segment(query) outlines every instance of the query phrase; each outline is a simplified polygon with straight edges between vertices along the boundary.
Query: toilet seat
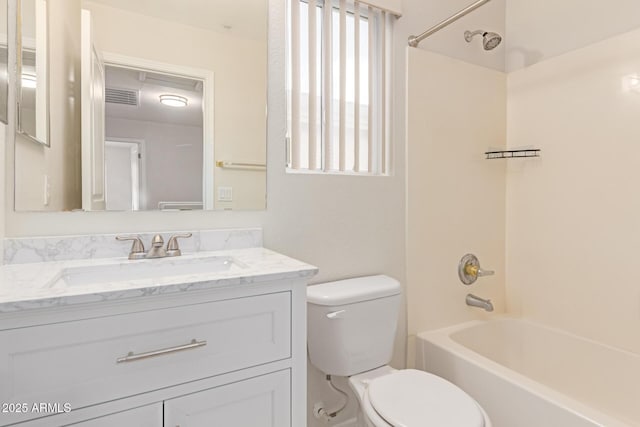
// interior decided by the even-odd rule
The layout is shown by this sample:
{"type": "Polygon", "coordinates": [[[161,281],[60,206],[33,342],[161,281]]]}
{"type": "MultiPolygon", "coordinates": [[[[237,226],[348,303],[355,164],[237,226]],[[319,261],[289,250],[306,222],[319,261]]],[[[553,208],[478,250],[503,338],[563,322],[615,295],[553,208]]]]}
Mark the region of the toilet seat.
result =
{"type": "Polygon", "coordinates": [[[382,376],[371,381],[368,386],[366,396],[374,411],[391,426],[413,427],[418,426],[457,427],[485,427],[485,418],[477,403],[463,391],[453,384],[441,378],[423,371],[408,369],[382,376]]]}

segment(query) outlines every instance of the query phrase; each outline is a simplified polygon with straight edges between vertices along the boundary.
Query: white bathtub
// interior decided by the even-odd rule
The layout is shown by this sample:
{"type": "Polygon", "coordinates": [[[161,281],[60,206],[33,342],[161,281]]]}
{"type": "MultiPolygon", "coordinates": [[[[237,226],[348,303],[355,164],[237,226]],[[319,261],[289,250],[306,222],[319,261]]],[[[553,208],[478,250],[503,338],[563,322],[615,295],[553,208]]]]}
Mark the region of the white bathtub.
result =
{"type": "Polygon", "coordinates": [[[503,318],[494,320],[470,322],[434,331],[419,334],[416,345],[416,367],[441,376],[456,384],[473,396],[488,412],[494,427],[590,427],[594,426],[621,427],[640,426],[640,355],[623,351],[525,320],[503,318]]]}

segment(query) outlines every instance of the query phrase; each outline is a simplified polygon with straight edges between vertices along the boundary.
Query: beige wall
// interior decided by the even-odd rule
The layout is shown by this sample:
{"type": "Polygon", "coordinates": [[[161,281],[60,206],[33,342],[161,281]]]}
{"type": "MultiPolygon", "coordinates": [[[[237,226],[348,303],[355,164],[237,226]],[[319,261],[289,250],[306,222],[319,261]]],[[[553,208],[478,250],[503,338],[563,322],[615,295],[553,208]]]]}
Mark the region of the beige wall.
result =
{"type": "MultiPolygon", "coordinates": [[[[265,164],[266,158],[267,48],[265,40],[246,39],[175,23],[85,1],[83,6],[91,10],[96,29],[95,38],[100,49],[106,52],[183,66],[209,70],[214,73],[214,145],[216,160],[265,164]],[[117,22],[117,30],[113,29],[117,22]]],[[[216,193],[219,186],[231,186],[234,190],[234,202],[217,204],[215,208],[232,209],[264,209],[265,202],[266,174],[260,171],[232,171],[216,168],[214,178],[216,193]]]]}
{"type": "Polygon", "coordinates": [[[635,0],[595,1],[573,0],[507,0],[506,5],[506,71],[514,71],[541,61],[634,29],[640,27],[640,2],[635,0]]]}
{"type": "Polygon", "coordinates": [[[407,76],[409,89],[407,97],[407,257],[409,358],[413,356],[412,346],[416,333],[486,316],[480,309],[468,307],[465,303],[465,295],[470,292],[482,297],[492,299],[497,312],[504,311],[504,270],[505,162],[500,160],[486,160],[483,154],[488,147],[505,147],[506,77],[504,73],[422,50],[408,48],[407,76]],[[495,276],[481,278],[472,286],[463,286],[457,275],[457,263],[466,252],[477,255],[483,267],[497,272],[495,276]]]}
{"type": "Polygon", "coordinates": [[[510,146],[533,145],[543,149],[540,161],[511,162],[508,174],[507,233],[508,275],[507,290],[509,311],[621,348],[640,353],[640,288],[637,283],[635,255],[640,245],[640,200],[635,189],[640,179],[638,136],[640,132],[640,93],[625,90],[623,77],[640,72],[640,29],[548,60],[508,75],[508,140],[510,146]]]}
{"type": "Polygon", "coordinates": [[[80,46],[79,42],[80,24],[80,0],[68,0],[50,8],[49,21],[50,52],[49,56],[56,59],[50,62],[50,147],[45,147],[22,137],[17,138],[15,148],[16,175],[15,179],[17,187],[15,202],[19,210],[62,211],[81,208],[80,143],[80,109],[79,60],[80,46]],[[49,177],[51,198],[48,206],[44,206],[44,175],[49,177]]]}

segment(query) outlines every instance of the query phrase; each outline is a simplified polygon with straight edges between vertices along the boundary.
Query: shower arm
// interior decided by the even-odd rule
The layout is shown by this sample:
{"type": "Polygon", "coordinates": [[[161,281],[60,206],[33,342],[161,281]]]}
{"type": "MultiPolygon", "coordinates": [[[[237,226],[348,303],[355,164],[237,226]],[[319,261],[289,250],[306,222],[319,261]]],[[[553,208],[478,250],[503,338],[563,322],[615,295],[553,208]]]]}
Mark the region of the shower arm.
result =
{"type": "Polygon", "coordinates": [[[429,29],[421,34],[417,36],[410,36],[408,40],[409,46],[413,47],[417,47],[421,41],[444,28],[454,22],[479,8],[487,3],[492,0],[479,0],[464,9],[455,14],[429,29]]]}

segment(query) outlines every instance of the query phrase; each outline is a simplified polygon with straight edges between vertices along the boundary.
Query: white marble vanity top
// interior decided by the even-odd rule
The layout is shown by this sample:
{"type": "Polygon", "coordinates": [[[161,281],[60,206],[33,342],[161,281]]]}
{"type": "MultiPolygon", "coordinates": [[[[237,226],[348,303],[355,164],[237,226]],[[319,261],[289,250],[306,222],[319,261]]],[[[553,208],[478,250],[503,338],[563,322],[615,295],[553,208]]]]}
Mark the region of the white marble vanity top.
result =
{"type": "Polygon", "coordinates": [[[15,312],[25,310],[122,299],[129,298],[210,289],[229,286],[237,286],[275,280],[310,277],[317,273],[317,268],[264,248],[250,248],[200,252],[182,255],[181,257],[131,261],[123,257],[119,258],[88,259],[42,262],[0,266],[0,313],[15,312]],[[191,260],[196,263],[206,257],[229,257],[230,262],[224,269],[186,274],[169,275],[158,278],[141,278],[123,281],[107,281],[103,278],[95,283],[73,285],[62,279],[65,271],[80,271],[84,268],[97,267],[99,272],[101,266],[107,269],[109,265],[115,265],[115,269],[129,266],[136,263],[149,263],[148,267],[160,266],[169,272],[171,263],[187,263],[191,260]]]}

